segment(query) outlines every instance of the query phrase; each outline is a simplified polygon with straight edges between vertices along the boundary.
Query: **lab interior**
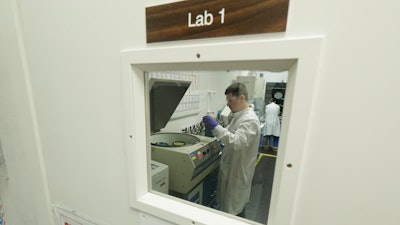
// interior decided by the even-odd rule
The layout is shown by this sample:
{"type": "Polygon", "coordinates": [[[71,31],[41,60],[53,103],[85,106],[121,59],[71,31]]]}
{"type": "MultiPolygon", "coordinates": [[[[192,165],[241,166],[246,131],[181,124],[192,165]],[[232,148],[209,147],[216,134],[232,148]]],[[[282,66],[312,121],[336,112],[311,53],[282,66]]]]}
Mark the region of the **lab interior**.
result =
{"type": "Polygon", "coordinates": [[[149,121],[151,133],[150,137],[151,165],[151,185],[153,191],[184,200],[191,204],[197,204],[215,210],[219,210],[219,204],[217,200],[217,184],[220,154],[223,145],[205,128],[201,118],[205,115],[213,116],[223,128],[229,124],[231,113],[225,98],[225,90],[231,83],[238,82],[245,84],[249,93],[248,102],[260,120],[261,128],[261,134],[256,163],[256,168],[252,183],[251,197],[245,208],[245,218],[257,222],[265,224],[267,222],[276,160],[279,154],[279,137],[275,136],[276,142],[269,142],[264,131],[266,126],[265,115],[265,108],[272,98],[280,108],[278,121],[282,124],[282,113],[284,109],[285,91],[288,75],[288,71],[271,71],[239,70],[231,71],[165,71],[149,72],[145,73],[146,87],[148,94],[147,105],[150,112],[149,121]]]}

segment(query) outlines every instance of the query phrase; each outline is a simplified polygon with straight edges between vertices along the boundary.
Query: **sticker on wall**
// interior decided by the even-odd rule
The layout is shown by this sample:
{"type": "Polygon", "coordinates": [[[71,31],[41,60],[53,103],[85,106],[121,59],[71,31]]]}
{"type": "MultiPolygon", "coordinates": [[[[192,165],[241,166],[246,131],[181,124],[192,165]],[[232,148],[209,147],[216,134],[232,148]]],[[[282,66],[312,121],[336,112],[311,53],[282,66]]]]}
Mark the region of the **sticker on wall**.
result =
{"type": "Polygon", "coordinates": [[[77,210],[68,209],[64,207],[53,205],[53,208],[59,225],[105,225],[107,224],[96,222],[94,222],[94,220],[83,214],[76,211],[77,210]]]}
{"type": "Polygon", "coordinates": [[[6,225],[5,217],[4,212],[4,208],[0,197],[0,225],[6,225]]]}

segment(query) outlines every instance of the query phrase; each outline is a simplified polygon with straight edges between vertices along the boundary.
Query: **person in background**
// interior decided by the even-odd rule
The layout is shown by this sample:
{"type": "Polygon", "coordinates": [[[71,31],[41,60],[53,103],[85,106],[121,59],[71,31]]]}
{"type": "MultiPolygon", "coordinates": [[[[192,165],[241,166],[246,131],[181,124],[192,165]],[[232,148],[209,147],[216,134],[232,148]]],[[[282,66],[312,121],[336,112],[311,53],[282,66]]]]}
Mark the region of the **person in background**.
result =
{"type": "Polygon", "coordinates": [[[279,142],[280,131],[281,129],[279,116],[280,112],[280,106],[276,103],[275,99],[272,98],[269,102],[269,103],[265,108],[265,120],[266,124],[265,124],[263,133],[266,140],[266,147],[274,148],[275,150],[278,146],[279,142]]]}
{"type": "Polygon", "coordinates": [[[214,118],[209,116],[203,116],[203,122],[208,130],[209,128],[215,137],[217,137],[224,146],[221,157],[218,179],[217,192],[217,198],[220,205],[220,210],[241,217],[245,217],[245,204],[249,201],[253,176],[255,169],[260,137],[260,123],[258,118],[254,111],[249,106],[248,101],[248,93],[245,85],[241,83],[234,83],[226,89],[225,94],[227,103],[233,114],[233,119],[225,128],[218,124],[214,118]]]}

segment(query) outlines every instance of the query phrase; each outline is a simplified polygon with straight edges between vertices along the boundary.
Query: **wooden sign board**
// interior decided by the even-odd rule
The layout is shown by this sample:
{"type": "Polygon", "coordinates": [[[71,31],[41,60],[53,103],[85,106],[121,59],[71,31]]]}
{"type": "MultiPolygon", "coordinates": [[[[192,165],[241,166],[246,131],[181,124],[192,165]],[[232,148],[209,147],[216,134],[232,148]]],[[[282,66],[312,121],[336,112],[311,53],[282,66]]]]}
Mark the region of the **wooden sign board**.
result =
{"type": "Polygon", "coordinates": [[[147,43],[202,38],[252,34],[276,32],[282,32],[286,30],[286,26],[289,2],[289,0],[189,0],[179,2],[155,6],[146,8],[146,17],[147,43]]]}

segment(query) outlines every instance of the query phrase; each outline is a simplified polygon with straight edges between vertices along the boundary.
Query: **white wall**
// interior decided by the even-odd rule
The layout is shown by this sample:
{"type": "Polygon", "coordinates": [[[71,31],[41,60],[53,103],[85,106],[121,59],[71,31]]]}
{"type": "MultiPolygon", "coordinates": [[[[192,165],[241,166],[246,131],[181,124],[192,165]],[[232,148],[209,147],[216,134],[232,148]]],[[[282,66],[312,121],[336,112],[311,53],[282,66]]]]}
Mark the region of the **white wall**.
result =
{"type": "Polygon", "coordinates": [[[50,203],[64,205],[86,214],[107,224],[131,224],[138,220],[137,213],[129,208],[128,198],[126,162],[124,151],[122,113],[122,99],[119,51],[124,48],[142,46],[145,41],[144,24],[140,22],[144,16],[143,5],[137,2],[127,1],[100,3],[94,1],[56,2],[20,2],[14,13],[11,8],[12,1],[1,1],[1,47],[2,51],[1,84],[5,94],[1,96],[1,139],[8,164],[9,182],[2,186],[1,193],[8,224],[22,225],[27,224],[53,224],[51,219],[45,213],[49,202],[44,199],[48,194],[50,203]],[[16,34],[9,31],[14,29],[14,17],[20,20],[21,37],[23,46],[15,46],[16,34]],[[20,71],[19,56],[14,56],[25,46],[27,63],[24,71],[20,71]],[[29,108],[30,99],[36,109],[29,108]],[[41,155],[44,163],[40,164],[41,155]]]}
{"type": "Polygon", "coordinates": [[[179,46],[188,44],[213,43],[314,35],[321,34],[326,35],[317,85],[316,95],[304,100],[313,102],[311,129],[307,131],[307,145],[292,225],[380,224],[395,225],[400,219],[398,209],[400,182],[397,165],[400,154],[400,145],[395,136],[398,129],[400,108],[396,102],[400,92],[398,87],[400,70],[397,66],[400,50],[399,1],[391,0],[382,2],[369,0],[348,2],[311,0],[305,1],[290,1],[289,17],[287,31],[280,34],[266,34],[151,44],[146,45],[144,5],[148,2],[123,0],[106,2],[92,1],[18,1],[17,7],[14,0],[5,0],[0,3],[0,138],[6,160],[9,179],[0,181],[0,193],[5,209],[7,224],[20,225],[28,224],[37,225],[53,224],[49,204],[61,204],[77,210],[107,224],[125,225],[138,223],[139,213],[129,208],[126,164],[123,137],[123,113],[121,88],[119,51],[128,48],[144,48],[154,46],[179,46]]]}
{"type": "Polygon", "coordinates": [[[267,82],[282,82],[286,83],[288,80],[288,73],[287,71],[279,72],[261,71],[263,72],[259,72],[256,74],[262,73],[264,77],[266,83],[267,82]]]}

